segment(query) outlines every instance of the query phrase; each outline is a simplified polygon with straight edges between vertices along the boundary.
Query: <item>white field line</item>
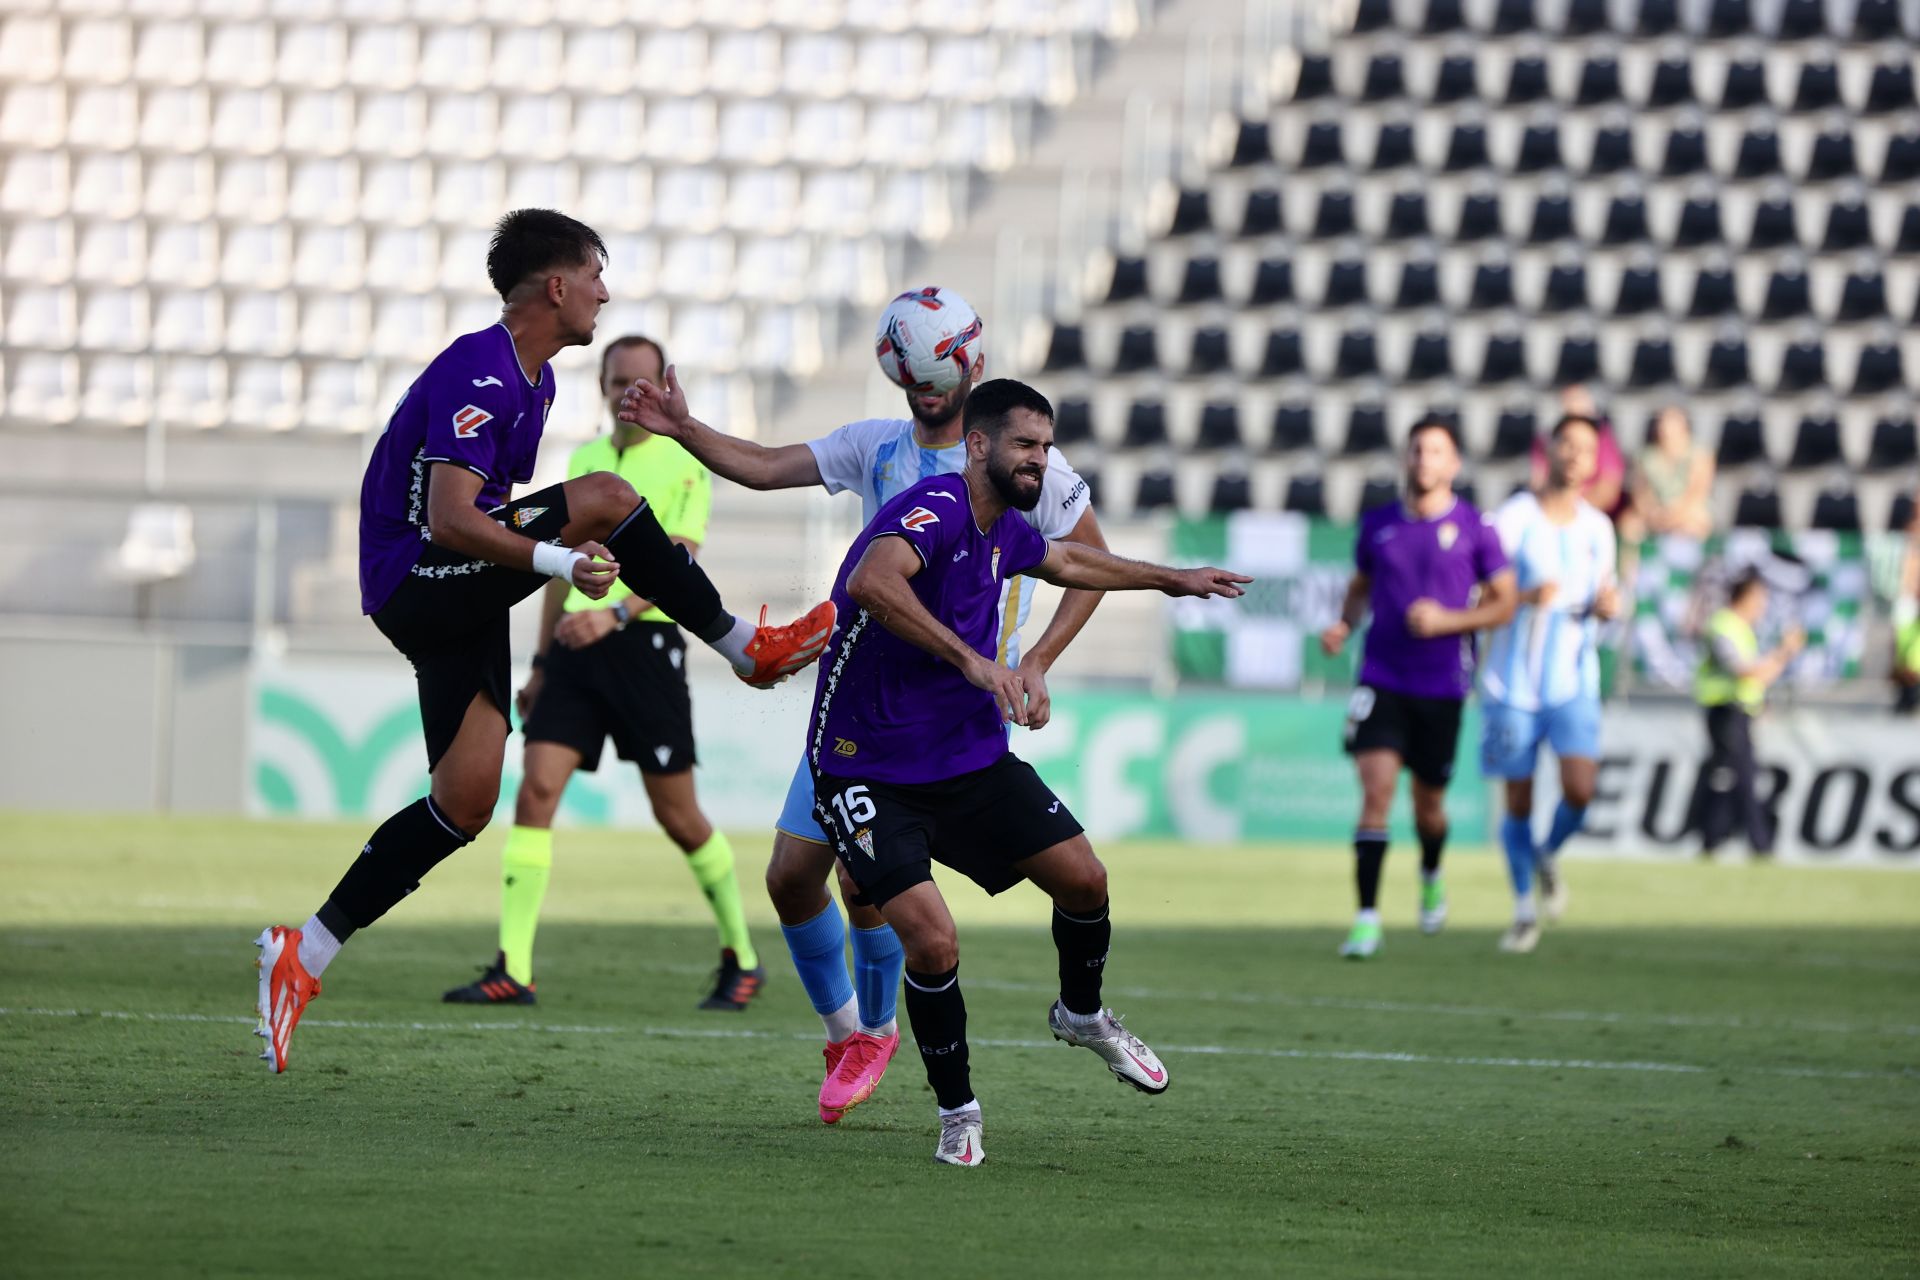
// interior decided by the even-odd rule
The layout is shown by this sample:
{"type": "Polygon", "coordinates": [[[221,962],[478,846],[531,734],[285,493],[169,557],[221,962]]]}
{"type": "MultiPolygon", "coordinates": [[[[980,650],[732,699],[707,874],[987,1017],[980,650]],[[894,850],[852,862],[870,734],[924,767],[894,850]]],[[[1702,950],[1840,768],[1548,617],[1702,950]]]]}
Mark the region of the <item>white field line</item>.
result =
{"type": "MultiPolygon", "coordinates": [[[[1439,1055],[1400,1051],[1326,1050],[1210,1045],[1162,1044],[1159,1050],[1169,1055],[1211,1056],[1559,1071],[1591,1071],[1690,1075],[1751,1074],[1791,1078],[1842,1080],[1920,1080],[1920,1068],[1897,1071],[1842,1070],[1744,1065],[1724,1068],[1698,1064],[1654,1061],[1439,1055]]],[[[302,1024],[311,1027],[408,1032],[475,1032],[613,1036],[627,1035],[663,1039],[729,1039],[818,1043],[818,1034],[737,1029],[542,1023],[519,1021],[490,1022],[335,1020],[313,1018],[302,1024]]],[[[0,1017],[38,1017],[168,1023],[249,1024],[258,1020],[248,1016],[9,1007],[0,1007],[0,1017]]],[[[969,1042],[984,1047],[1039,1050],[1054,1048],[1052,1040],[977,1038],[969,1042]]]]}

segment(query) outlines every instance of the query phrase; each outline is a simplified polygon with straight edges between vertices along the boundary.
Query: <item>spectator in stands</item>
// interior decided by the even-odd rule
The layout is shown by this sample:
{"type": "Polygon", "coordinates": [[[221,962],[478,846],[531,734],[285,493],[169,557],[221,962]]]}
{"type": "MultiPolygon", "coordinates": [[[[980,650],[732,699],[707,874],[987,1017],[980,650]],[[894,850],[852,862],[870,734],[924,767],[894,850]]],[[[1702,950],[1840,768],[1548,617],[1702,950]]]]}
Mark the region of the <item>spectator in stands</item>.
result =
{"type": "Polygon", "coordinates": [[[1619,517],[1620,532],[1632,543],[1650,536],[1674,535],[1699,540],[1712,533],[1710,498],[1715,466],[1712,454],[1695,442],[1686,412],[1678,406],[1667,406],[1657,415],[1653,440],[1639,457],[1634,467],[1630,506],[1619,517]]]}
{"type": "Polygon", "coordinates": [[[1896,691],[1895,714],[1914,715],[1920,712],[1920,500],[1916,500],[1916,515],[1909,524],[1897,595],[1893,605],[1892,617],[1895,629],[1894,651],[1891,675],[1896,691]]]}
{"type": "MultiPolygon", "coordinates": [[[[1584,384],[1573,384],[1561,390],[1562,415],[1592,421],[1597,425],[1599,436],[1598,462],[1593,475],[1582,487],[1580,496],[1611,518],[1618,520],[1623,506],[1626,478],[1626,462],[1612,424],[1601,412],[1591,391],[1584,384]]],[[[1548,468],[1548,460],[1545,441],[1535,440],[1531,456],[1532,484],[1537,489],[1544,486],[1548,468]]]]}
{"type": "Polygon", "coordinates": [[[1704,712],[1710,750],[1692,797],[1692,826],[1701,835],[1703,856],[1711,857],[1739,824],[1756,856],[1771,856],[1774,839],[1773,821],[1757,796],[1758,769],[1751,726],[1762,710],[1769,687],[1781,677],[1805,645],[1805,632],[1792,627],[1775,649],[1762,655],[1754,627],[1766,613],[1769,590],[1759,567],[1745,571],[1732,586],[1727,604],[1713,615],[1708,624],[1695,681],[1695,697],[1704,712]]]}

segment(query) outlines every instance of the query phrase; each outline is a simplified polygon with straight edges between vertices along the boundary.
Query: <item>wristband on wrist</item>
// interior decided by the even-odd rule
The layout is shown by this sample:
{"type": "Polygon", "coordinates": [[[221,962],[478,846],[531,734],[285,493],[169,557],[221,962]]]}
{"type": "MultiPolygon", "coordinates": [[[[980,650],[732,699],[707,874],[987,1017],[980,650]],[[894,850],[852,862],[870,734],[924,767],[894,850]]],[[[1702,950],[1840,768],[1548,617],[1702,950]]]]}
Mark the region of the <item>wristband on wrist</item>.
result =
{"type": "Polygon", "coordinates": [[[631,620],[631,613],[627,604],[624,600],[613,605],[611,612],[614,618],[616,630],[624,630],[631,620]]]}
{"type": "Polygon", "coordinates": [[[532,551],[532,567],[535,572],[570,582],[575,563],[587,558],[585,554],[574,549],[550,543],[539,542],[534,544],[532,551]]]}

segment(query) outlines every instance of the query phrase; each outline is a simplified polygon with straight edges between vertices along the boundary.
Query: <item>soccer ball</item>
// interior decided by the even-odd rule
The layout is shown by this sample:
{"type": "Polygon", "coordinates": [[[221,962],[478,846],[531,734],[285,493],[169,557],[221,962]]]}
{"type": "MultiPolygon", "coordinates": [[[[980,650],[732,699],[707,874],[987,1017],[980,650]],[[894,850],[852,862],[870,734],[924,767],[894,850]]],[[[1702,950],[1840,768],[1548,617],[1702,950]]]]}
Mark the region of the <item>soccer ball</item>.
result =
{"type": "Polygon", "coordinates": [[[876,333],[876,355],[884,375],[911,394],[946,394],[960,385],[967,375],[981,342],[982,322],[970,305],[954,291],[929,286],[896,296],[881,315],[876,333]]]}

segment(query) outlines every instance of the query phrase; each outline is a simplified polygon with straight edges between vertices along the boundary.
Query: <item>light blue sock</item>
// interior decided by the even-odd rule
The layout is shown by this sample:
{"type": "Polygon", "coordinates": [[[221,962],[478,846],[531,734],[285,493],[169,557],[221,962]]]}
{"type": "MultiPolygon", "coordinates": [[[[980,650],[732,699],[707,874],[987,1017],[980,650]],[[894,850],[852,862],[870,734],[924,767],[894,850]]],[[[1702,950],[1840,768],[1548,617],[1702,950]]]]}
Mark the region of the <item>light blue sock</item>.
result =
{"type": "Polygon", "coordinates": [[[802,984],[816,1012],[824,1017],[844,1007],[855,996],[846,963],[846,926],[837,903],[830,900],[824,910],[802,925],[781,927],[802,984]]]}
{"type": "Polygon", "coordinates": [[[1510,879],[1516,901],[1525,901],[1530,893],[1535,857],[1535,846],[1529,819],[1506,816],[1501,823],[1501,838],[1508,866],[1510,879]]]}
{"type": "Polygon", "coordinates": [[[1557,854],[1566,841],[1582,829],[1586,811],[1585,807],[1574,807],[1563,798],[1556,808],[1547,838],[1540,850],[1542,857],[1551,857],[1557,854]]]}
{"type": "Polygon", "coordinates": [[[877,1034],[895,1021],[897,999],[904,968],[904,949],[893,929],[885,924],[872,929],[855,928],[851,931],[853,951],[853,969],[861,1030],[877,1034]]]}

